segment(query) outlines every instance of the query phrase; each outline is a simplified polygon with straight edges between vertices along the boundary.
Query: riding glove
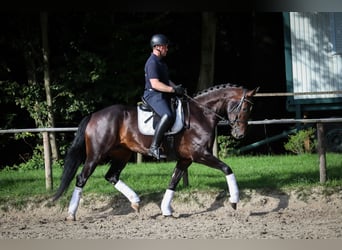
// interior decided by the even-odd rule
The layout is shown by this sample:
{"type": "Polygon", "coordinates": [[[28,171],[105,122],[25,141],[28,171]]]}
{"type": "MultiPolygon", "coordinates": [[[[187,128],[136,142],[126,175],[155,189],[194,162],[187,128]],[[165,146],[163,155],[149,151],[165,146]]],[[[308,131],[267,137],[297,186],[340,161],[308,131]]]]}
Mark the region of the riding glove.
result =
{"type": "Polygon", "coordinates": [[[183,96],[185,92],[185,88],[183,88],[181,84],[179,85],[177,85],[173,87],[175,94],[178,95],[183,96]]]}

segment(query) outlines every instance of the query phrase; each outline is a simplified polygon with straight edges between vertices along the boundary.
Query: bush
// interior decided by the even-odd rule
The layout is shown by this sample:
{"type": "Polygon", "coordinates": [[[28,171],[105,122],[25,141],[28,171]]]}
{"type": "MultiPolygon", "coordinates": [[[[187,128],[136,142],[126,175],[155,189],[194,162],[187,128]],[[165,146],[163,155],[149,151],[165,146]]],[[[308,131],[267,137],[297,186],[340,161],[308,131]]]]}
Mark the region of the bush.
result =
{"type": "MultiPolygon", "coordinates": [[[[23,171],[30,170],[34,170],[45,169],[44,155],[43,148],[41,145],[37,145],[33,152],[32,157],[28,160],[19,164],[19,165],[7,166],[2,170],[6,171],[15,170],[23,171]]],[[[54,162],[53,161],[52,166],[54,168],[62,168],[63,166],[63,160],[58,160],[54,162]]]]}
{"type": "Polygon", "coordinates": [[[317,146],[317,140],[315,139],[316,131],[314,128],[307,128],[309,129],[304,129],[299,131],[295,134],[289,136],[289,141],[284,144],[284,148],[288,151],[298,154],[310,153],[314,152],[317,146]]]}
{"type": "Polygon", "coordinates": [[[220,159],[223,159],[228,157],[228,155],[233,155],[236,153],[235,149],[238,145],[239,142],[232,137],[230,136],[221,135],[217,137],[217,141],[219,149],[218,151],[218,155],[220,159]]]}
{"type": "Polygon", "coordinates": [[[43,151],[43,147],[39,145],[37,145],[35,149],[33,151],[32,157],[28,161],[18,164],[20,165],[15,167],[18,169],[23,170],[31,170],[44,169],[44,160],[43,151]]]}

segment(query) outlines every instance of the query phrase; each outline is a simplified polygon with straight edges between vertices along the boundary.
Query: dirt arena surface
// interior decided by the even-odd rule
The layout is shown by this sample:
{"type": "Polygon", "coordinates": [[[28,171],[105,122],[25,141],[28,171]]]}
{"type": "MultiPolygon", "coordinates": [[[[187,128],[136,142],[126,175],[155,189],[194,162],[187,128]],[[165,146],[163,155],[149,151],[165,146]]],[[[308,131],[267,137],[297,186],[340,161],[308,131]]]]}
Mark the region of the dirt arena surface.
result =
{"type": "Polygon", "coordinates": [[[77,214],[77,221],[69,222],[64,220],[67,213],[67,208],[60,205],[47,206],[46,202],[30,203],[25,209],[1,211],[0,226],[0,239],[342,239],[342,188],[331,190],[320,188],[315,188],[308,190],[292,190],[288,192],[271,192],[251,190],[241,192],[241,200],[236,211],[231,208],[225,192],[217,193],[200,193],[182,194],[176,192],[172,206],[174,210],[174,217],[162,217],[160,210],[160,201],[146,201],[142,198],[140,213],[135,213],[127,200],[123,197],[110,198],[106,197],[96,197],[89,194],[84,194],[77,214]]]}

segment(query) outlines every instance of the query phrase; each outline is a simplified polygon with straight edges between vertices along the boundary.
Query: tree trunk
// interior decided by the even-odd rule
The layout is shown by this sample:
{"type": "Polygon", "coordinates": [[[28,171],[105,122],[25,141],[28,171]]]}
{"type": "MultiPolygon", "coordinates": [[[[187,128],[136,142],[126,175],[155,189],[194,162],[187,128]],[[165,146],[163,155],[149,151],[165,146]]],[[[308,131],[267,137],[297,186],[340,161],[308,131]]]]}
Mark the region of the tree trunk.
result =
{"type": "MultiPolygon", "coordinates": [[[[202,90],[209,87],[213,85],[214,71],[215,48],[216,38],[216,18],[215,13],[211,12],[202,12],[202,20],[201,51],[201,60],[199,78],[197,86],[197,91],[202,90]]],[[[185,171],[183,175],[183,184],[185,187],[189,185],[188,171],[185,171]]],[[[214,150],[215,149],[214,155],[218,156],[217,155],[217,145],[215,140],[214,150]]]]}
{"type": "Polygon", "coordinates": [[[214,67],[216,35],[216,18],[215,13],[211,12],[202,12],[202,25],[201,48],[201,61],[199,78],[197,88],[197,90],[202,90],[209,87],[213,85],[214,75],[214,67]]]}
{"type": "MultiPolygon", "coordinates": [[[[54,119],[52,104],[52,101],[50,85],[49,59],[49,55],[48,34],[48,13],[44,11],[40,13],[40,14],[42,41],[43,46],[42,47],[43,60],[44,76],[44,86],[46,94],[46,99],[48,110],[48,115],[47,113],[48,118],[47,125],[49,127],[54,127],[55,124],[54,119]]],[[[49,133],[49,140],[51,148],[51,152],[53,161],[58,160],[59,156],[58,155],[58,147],[57,147],[55,134],[56,133],[53,132],[49,133]]]]}

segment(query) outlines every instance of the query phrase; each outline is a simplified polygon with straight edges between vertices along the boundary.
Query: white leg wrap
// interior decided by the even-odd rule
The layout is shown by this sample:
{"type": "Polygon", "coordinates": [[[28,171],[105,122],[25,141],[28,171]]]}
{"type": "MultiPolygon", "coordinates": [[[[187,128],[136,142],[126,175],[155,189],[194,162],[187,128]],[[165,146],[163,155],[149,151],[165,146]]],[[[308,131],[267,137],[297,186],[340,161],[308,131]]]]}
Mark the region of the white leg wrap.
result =
{"type": "Polygon", "coordinates": [[[80,199],[81,199],[82,193],[82,188],[76,186],[73,192],[72,197],[69,204],[68,213],[73,216],[75,216],[76,212],[78,208],[80,199]]]}
{"type": "Polygon", "coordinates": [[[131,203],[139,203],[140,201],[140,199],[136,193],[122,181],[120,179],[114,186],[117,190],[121,192],[131,203]]]}
{"type": "Polygon", "coordinates": [[[228,185],[229,192],[230,196],[229,201],[232,203],[238,203],[239,201],[239,190],[237,184],[236,179],[234,174],[229,174],[231,175],[227,175],[226,178],[228,185]]]}
{"type": "Polygon", "coordinates": [[[167,216],[168,216],[172,215],[172,211],[171,204],[174,194],[174,191],[169,189],[167,189],[164,195],[161,205],[162,215],[167,216]]]}

